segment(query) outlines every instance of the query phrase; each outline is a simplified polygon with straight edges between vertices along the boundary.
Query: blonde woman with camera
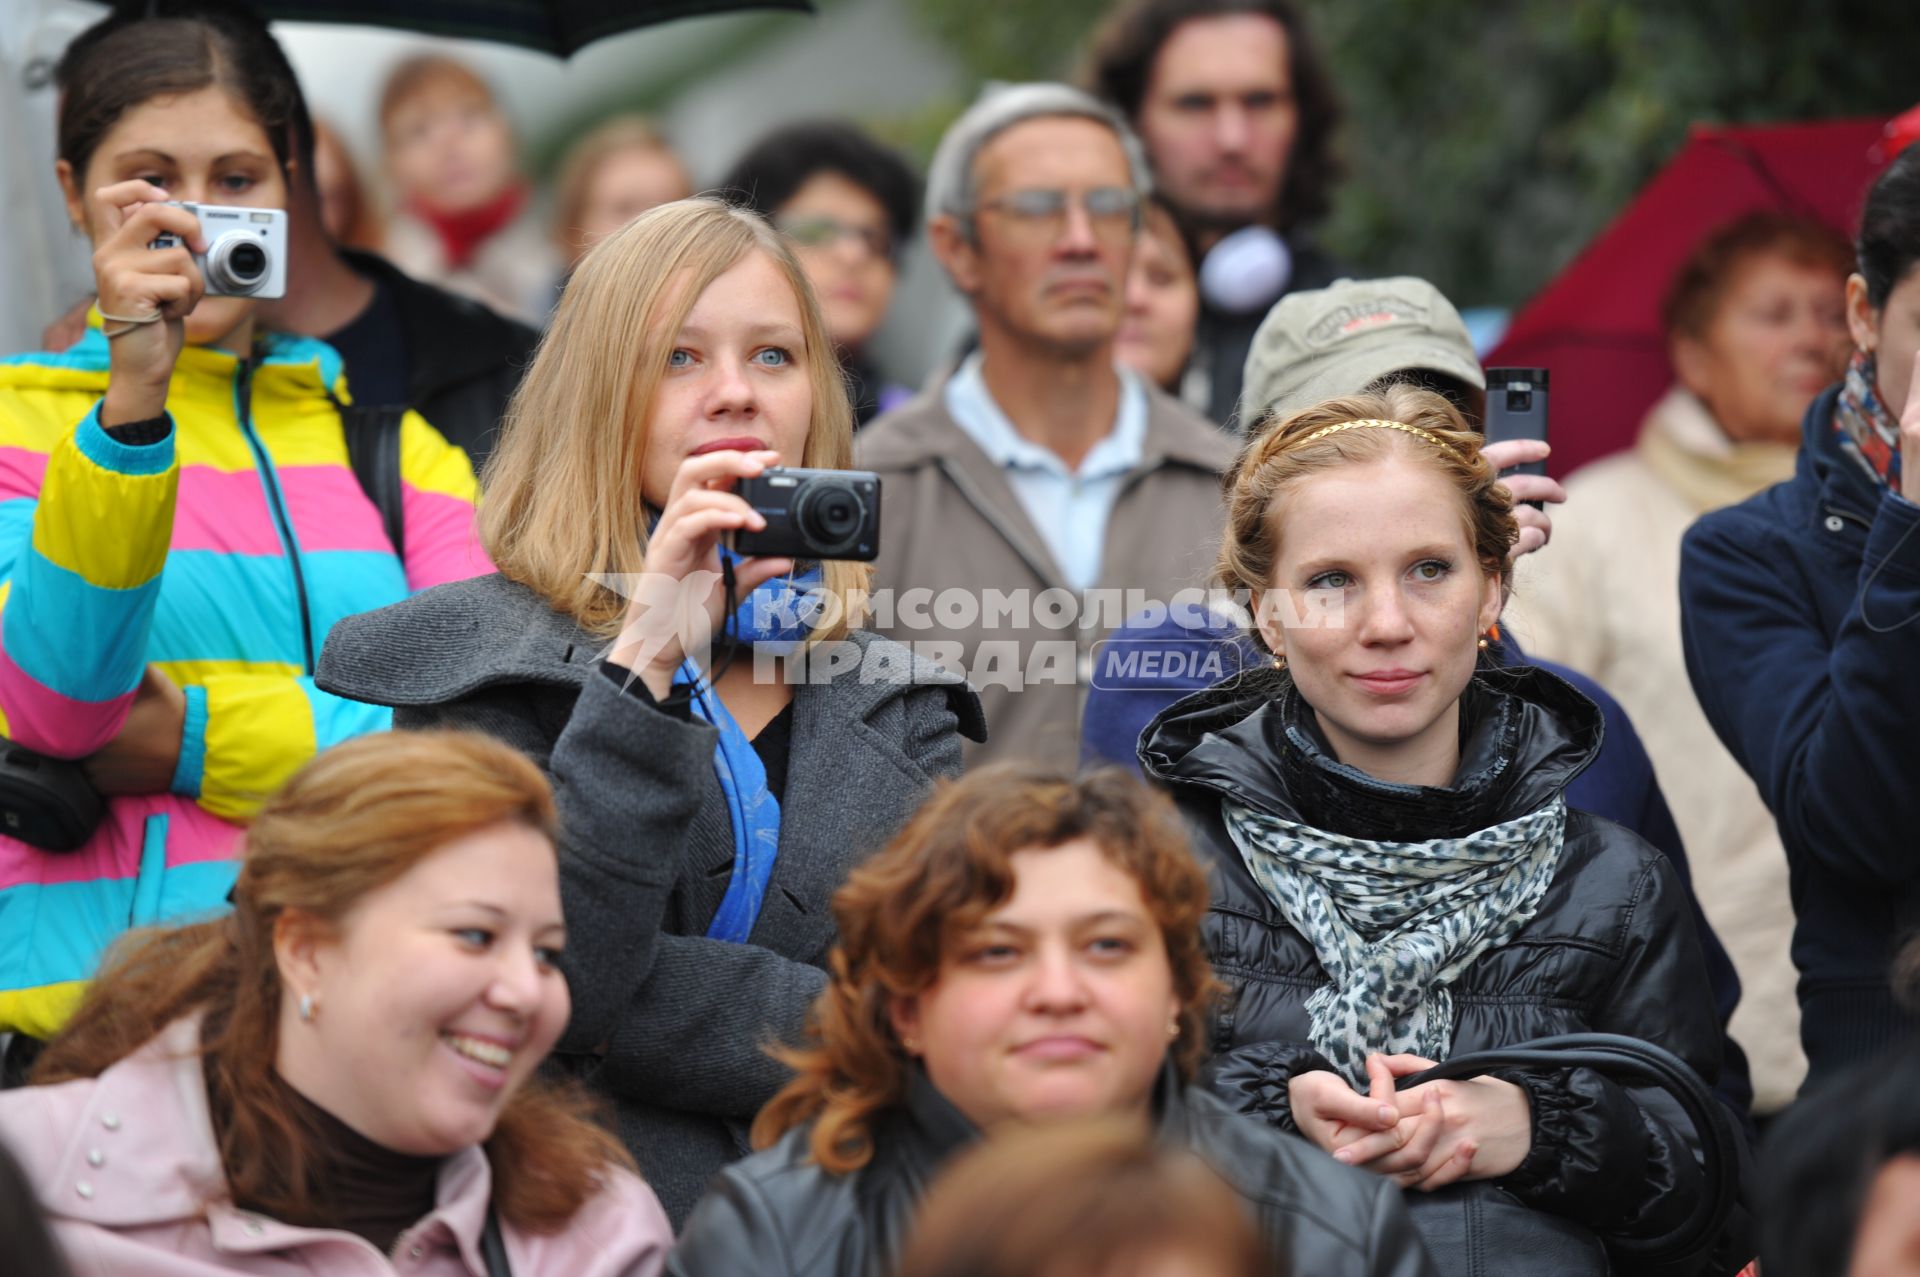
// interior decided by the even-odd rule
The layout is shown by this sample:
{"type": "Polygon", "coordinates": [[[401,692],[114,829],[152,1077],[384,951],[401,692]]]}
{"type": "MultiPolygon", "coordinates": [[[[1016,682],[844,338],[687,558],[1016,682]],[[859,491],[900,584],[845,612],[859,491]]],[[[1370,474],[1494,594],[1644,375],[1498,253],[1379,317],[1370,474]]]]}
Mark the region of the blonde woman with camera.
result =
{"type": "Polygon", "coordinates": [[[977,699],[960,679],[855,626],[868,575],[864,563],[722,553],[727,533],[764,531],[765,520],[733,488],[776,465],[838,470],[850,465],[852,419],[839,369],[804,275],[781,237],[754,215],[698,198],[656,207],[592,248],[575,271],[512,406],[486,476],[481,533],[500,576],[450,586],[342,625],[326,646],[320,683],[336,693],[395,707],[401,726],[463,726],[498,735],[536,759],[554,780],[564,827],[561,855],[574,1008],[559,1051],[617,1103],[621,1134],[673,1219],[682,1219],[713,1173],[745,1152],[747,1125],[787,1075],[761,1048],[797,1036],[835,937],[827,902],[849,868],[893,834],[935,779],[960,770],[960,735],[984,733],[977,699]],[[699,636],[718,635],[711,660],[699,636]]]}
{"type": "MultiPolygon", "coordinates": [[[[234,880],[237,825],[320,747],[388,724],[389,713],[320,694],[311,681],[316,654],[335,620],[487,567],[472,536],[474,480],[465,458],[415,415],[399,426],[401,543],[351,471],[340,405],[350,398],[337,353],[322,343],[259,331],[252,298],[216,295],[203,264],[213,231],[185,204],[284,209],[293,139],[305,123],[293,74],[258,24],[209,15],[189,18],[109,18],[75,39],[62,68],[58,174],[74,224],[90,237],[99,303],[73,347],[0,360],[0,731],[8,740],[0,818],[0,1030],[17,1032],[9,1073],[67,1018],[104,949],[122,929],[222,907],[234,880]]],[[[249,263],[264,276],[284,271],[269,237],[249,263]]]]}

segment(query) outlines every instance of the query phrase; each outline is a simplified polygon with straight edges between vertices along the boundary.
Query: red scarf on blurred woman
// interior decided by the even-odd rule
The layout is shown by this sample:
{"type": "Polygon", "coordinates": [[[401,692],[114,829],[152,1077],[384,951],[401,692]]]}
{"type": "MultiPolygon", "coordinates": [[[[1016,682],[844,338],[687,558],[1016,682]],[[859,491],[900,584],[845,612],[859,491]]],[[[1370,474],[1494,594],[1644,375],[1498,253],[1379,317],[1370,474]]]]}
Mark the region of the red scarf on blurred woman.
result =
{"type": "Polygon", "coordinates": [[[492,200],[473,208],[451,213],[437,210],[417,201],[410,204],[409,211],[433,229],[439,237],[449,269],[459,270],[469,263],[487,239],[510,224],[520,214],[530,196],[530,188],[526,182],[516,182],[492,200]]]}

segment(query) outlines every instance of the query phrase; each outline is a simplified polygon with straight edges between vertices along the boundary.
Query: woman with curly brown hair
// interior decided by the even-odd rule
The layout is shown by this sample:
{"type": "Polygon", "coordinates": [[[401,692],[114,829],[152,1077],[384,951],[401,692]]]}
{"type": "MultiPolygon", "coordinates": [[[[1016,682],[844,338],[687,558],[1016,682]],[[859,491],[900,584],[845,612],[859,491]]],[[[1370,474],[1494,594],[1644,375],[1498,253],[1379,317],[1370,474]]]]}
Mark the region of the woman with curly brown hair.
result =
{"type": "Polygon", "coordinates": [[[723,1171],[688,1223],[668,1268],[677,1274],[859,1275],[891,1271],[925,1187],[950,1156],[1003,1128],[1094,1116],[1128,1117],[1150,1125],[1161,1142],[1191,1149],[1234,1189],[1289,1272],[1413,1276],[1431,1271],[1393,1188],[1318,1159],[1307,1146],[1242,1119],[1188,1084],[1204,1045],[1204,1023],[1215,985],[1199,935],[1208,889],[1169,804],[1115,771],[1072,781],[991,767],[939,790],[885,850],[855,870],[834,900],[840,935],[829,985],[814,1007],[810,1046],[787,1055],[798,1075],[761,1113],[753,1134],[763,1151],[723,1171]]]}
{"type": "MultiPolygon", "coordinates": [[[[1631,1088],[1589,1070],[1538,1070],[1396,1088],[1396,1081],[1451,1056],[1571,1032],[1619,1033],[1666,1047],[1711,1083],[1720,1063],[1712,997],[1677,875],[1663,856],[1629,831],[1566,807],[1564,789],[1600,748],[1599,710],[1569,685],[1538,667],[1495,668],[1482,657],[1506,598],[1516,525],[1509,496],[1455,409],[1437,394],[1402,386],[1321,403],[1280,421],[1248,441],[1227,480],[1228,519],[1217,576],[1251,598],[1255,640],[1273,662],[1176,703],[1148,725],[1141,750],[1147,774],[1170,786],[1214,875],[1208,946],[1236,996],[1215,1043],[1212,1088],[1237,1109],[1309,1138],[1331,1156],[1418,1190],[1413,1213],[1430,1240],[1449,1234],[1463,1209],[1499,1254],[1557,1256],[1526,1271],[1637,1272],[1709,1192],[1691,1128],[1662,1094],[1631,1088]]],[[[1711,1253],[1672,1272],[1733,1272],[1752,1254],[1731,1225],[1711,1253]]],[[[1443,1272],[1482,1272],[1468,1249],[1434,1245],[1443,1272]]]]}

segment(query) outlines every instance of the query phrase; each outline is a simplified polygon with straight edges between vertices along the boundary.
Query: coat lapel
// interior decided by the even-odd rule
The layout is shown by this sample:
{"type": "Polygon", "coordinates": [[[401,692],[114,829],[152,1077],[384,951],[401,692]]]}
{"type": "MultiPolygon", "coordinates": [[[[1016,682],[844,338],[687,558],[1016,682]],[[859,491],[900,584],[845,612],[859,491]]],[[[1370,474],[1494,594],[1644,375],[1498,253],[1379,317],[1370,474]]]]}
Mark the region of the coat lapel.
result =
{"type": "Polygon", "coordinates": [[[948,424],[952,437],[941,461],[943,471],[956,488],[1048,587],[1070,588],[1046,542],[1008,482],[1004,470],[993,462],[966,432],[949,418],[948,424]]]}

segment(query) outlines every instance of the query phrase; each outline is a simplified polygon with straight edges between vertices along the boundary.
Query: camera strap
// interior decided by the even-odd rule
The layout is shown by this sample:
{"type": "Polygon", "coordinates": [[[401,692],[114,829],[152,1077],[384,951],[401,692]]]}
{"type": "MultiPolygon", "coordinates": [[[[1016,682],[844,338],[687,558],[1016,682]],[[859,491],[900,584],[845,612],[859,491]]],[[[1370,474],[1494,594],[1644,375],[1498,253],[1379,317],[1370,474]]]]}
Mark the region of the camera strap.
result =
{"type": "Polygon", "coordinates": [[[507,1254],[497,1210],[489,1204],[482,1235],[480,1249],[487,1277],[512,1277],[512,1270],[507,1254]]]}
{"type": "Polygon", "coordinates": [[[404,405],[365,405],[357,403],[340,407],[349,465],[360,488],[379,513],[387,536],[404,567],[405,553],[405,529],[401,465],[402,419],[407,410],[404,405]]]}

